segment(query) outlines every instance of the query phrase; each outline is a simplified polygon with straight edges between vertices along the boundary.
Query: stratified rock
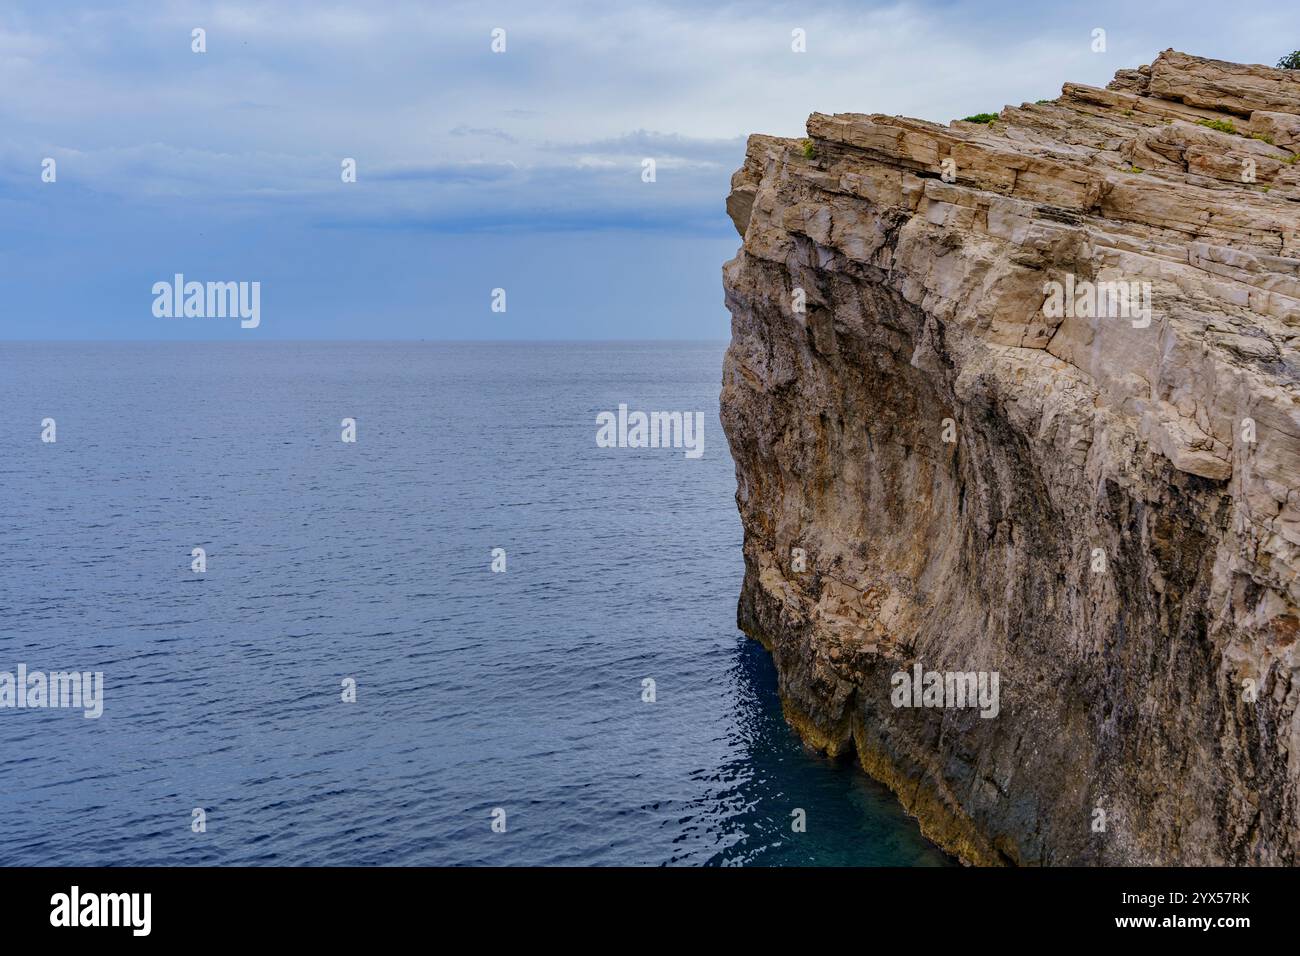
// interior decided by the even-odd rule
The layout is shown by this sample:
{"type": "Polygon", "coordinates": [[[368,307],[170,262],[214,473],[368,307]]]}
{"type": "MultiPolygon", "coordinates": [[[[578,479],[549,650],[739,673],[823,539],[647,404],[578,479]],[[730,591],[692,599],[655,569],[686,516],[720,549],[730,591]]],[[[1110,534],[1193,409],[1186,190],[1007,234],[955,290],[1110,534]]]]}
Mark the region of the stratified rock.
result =
{"type": "Polygon", "coordinates": [[[811,115],[805,141],[753,136],[726,205],[745,242],[723,273],[734,332],[724,368],[723,417],[736,464],[746,567],[739,623],[774,653],[787,717],[809,742],[831,753],[855,753],[863,768],[892,787],[932,839],[970,862],[1036,864],[1295,864],[1300,861],[1300,654],[1300,480],[1300,163],[1300,74],[1164,52],[1150,67],[1121,71],[1107,90],[1067,83],[1057,101],[1004,108],[994,124],[936,123],[878,115],[811,115]],[[891,703],[892,675],[920,664],[925,671],[998,673],[1001,705],[993,718],[972,707],[906,708],[891,703]],[[1150,321],[1045,311],[1054,287],[1123,281],[1150,292],[1150,321]]]}

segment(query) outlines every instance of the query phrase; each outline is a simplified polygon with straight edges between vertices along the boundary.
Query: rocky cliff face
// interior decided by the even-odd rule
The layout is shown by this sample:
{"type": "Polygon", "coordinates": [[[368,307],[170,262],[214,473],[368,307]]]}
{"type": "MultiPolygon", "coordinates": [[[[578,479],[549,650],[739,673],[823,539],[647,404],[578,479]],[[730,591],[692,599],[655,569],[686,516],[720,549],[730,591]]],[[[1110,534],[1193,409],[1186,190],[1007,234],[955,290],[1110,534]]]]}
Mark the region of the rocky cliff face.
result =
{"type": "Polygon", "coordinates": [[[891,786],[933,840],[974,864],[1295,864],[1300,861],[1300,577],[1300,74],[1164,52],[1148,67],[1120,72],[1106,90],[1067,83],[1059,100],[1005,108],[994,123],[932,123],[883,115],[811,115],[807,141],[753,135],[727,204],[744,244],[723,272],[734,333],[724,366],[723,418],[736,462],[746,568],[739,623],[775,655],[787,717],[808,741],[832,754],[854,754],[866,771],[891,786]],[[943,706],[898,706],[899,672],[929,671],[998,675],[997,716],[942,695],[943,706]]]}

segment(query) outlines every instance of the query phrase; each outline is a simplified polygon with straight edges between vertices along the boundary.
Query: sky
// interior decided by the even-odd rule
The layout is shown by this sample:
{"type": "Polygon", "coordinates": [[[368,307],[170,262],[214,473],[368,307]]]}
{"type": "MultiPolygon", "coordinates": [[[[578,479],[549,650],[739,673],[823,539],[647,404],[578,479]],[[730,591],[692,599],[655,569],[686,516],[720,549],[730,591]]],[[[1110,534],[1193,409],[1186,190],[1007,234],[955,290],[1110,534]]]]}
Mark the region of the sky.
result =
{"type": "Polygon", "coordinates": [[[490,2],[5,2],[0,21],[0,339],[725,339],[729,333],[720,268],[739,246],[723,204],[749,132],[801,136],[809,112],[882,112],[940,121],[1056,95],[1066,80],[1104,86],[1116,70],[1145,64],[1167,47],[1221,59],[1270,63],[1300,46],[1300,5],[1193,3],[870,3],[490,2]],[[153,286],[179,273],[189,281],[260,282],[259,325],[245,329],[237,319],[156,316],[153,286]],[[1092,52],[1093,29],[1106,29],[1106,52],[1092,52]],[[343,182],[343,160],[356,160],[356,182],[343,182]],[[505,289],[505,311],[493,311],[493,289],[505,289]],[[806,53],[791,49],[795,29],[806,34],[806,53]],[[654,182],[642,180],[645,159],[655,160],[654,182]],[[42,180],[45,159],[54,159],[54,182],[42,180]],[[205,52],[194,52],[194,29],[203,29],[205,52]],[[493,31],[504,30],[504,51],[493,51],[493,31]]]}

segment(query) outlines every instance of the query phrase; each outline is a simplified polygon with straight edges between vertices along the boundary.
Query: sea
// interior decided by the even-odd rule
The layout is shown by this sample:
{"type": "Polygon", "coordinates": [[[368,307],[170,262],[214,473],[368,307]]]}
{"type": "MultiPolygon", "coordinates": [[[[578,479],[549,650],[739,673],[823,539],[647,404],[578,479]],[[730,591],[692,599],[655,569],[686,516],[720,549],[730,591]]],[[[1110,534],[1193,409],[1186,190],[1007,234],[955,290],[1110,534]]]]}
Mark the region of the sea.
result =
{"type": "Polygon", "coordinates": [[[783,720],[770,656],[734,623],[743,567],[734,468],[717,414],[724,343],[617,343],[263,342],[0,343],[0,673],[55,673],[102,674],[102,708],[0,706],[0,865],[578,865],[953,866],[887,792],[855,767],[808,751],[783,720]],[[703,414],[703,455],[689,458],[684,448],[599,447],[597,416],[627,409],[703,414]]]}

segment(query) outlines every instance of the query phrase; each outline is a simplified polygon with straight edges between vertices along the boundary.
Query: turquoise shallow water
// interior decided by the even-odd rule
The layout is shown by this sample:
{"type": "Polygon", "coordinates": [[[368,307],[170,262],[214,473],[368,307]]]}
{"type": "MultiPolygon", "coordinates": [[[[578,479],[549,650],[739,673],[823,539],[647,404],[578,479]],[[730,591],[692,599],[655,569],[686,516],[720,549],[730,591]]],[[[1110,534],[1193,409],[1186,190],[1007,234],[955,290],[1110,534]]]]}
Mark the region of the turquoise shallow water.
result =
{"type": "Polygon", "coordinates": [[[65,710],[0,710],[0,863],[17,864],[762,864],[948,865],[886,792],[854,769],[807,753],[781,718],[771,660],[734,627],[742,567],[733,468],[717,417],[722,344],[195,343],[0,345],[0,614],[0,669],[104,671],[105,708],[99,721],[65,710]],[[705,455],[693,461],[679,450],[596,448],[595,416],[624,402],[634,409],[704,411],[705,455]],[[341,418],[357,419],[358,442],[339,441],[341,418]],[[207,573],[189,570],[194,546],[208,550],[207,573]],[[57,420],[57,443],[39,442],[43,418],[57,420]],[[340,701],[341,680],[357,680],[357,703],[340,701]],[[507,573],[489,572],[495,547],[507,551],[507,573]],[[191,832],[192,809],[207,811],[207,832],[191,832]],[[795,808],[807,812],[807,833],[790,831],[795,808]],[[491,812],[506,810],[506,833],[491,832],[491,812]],[[656,702],[641,701],[643,679],[655,680],[656,702]]]}

